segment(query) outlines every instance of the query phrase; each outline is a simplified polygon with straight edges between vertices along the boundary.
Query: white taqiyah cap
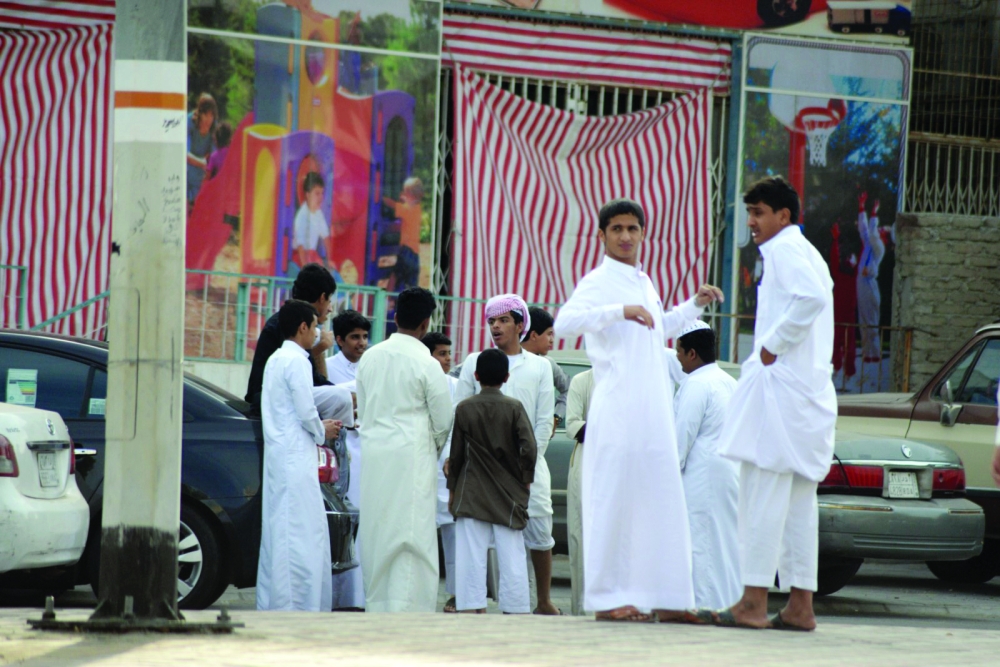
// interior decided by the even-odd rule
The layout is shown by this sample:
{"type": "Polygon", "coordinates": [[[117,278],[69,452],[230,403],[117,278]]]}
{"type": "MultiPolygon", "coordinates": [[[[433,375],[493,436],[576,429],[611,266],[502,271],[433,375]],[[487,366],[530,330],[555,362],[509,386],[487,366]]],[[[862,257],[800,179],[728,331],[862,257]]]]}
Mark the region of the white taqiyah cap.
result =
{"type": "Polygon", "coordinates": [[[678,336],[680,338],[688,334],[698,330],[711,329],[710,325],[704,321],[699,319],[694,321],[684,328],[678,336]]]}

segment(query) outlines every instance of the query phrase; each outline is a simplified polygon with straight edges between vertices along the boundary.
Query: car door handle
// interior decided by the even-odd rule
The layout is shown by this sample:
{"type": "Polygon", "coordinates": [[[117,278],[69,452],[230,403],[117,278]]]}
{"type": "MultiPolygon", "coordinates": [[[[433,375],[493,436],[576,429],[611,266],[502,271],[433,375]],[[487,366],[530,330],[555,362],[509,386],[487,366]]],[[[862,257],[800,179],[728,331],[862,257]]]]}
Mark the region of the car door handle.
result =
{"type": "Polygon", "coordinates": [[[75,448],[74,451],[75,456],[96,456],[98,452],[97,449],[85,448],[75,448]]]}

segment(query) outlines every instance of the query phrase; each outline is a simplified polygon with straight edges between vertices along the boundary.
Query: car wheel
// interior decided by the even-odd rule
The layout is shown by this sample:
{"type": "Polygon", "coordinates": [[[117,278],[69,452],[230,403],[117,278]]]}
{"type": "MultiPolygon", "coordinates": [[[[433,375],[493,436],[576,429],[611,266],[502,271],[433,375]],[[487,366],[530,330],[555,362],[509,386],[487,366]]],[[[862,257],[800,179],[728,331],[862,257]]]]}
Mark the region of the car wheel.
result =
{"type": "Polygon", "coordinates": [[[789,0],[757,0],[757,12],[759,17],[767,27],[782,27],[803,21],[809,14],[811,0],[798,0],[793,9],[789,0]]]}
{"type": "Polygon", "coordinates": [[[228,584],[223,574],[221,541],[212,526],[196,511],[190,508],[185,503],[182,507],[178,539],[178,601],[180,608],[193,610],[206,608],[217,600],[228,584]]]}
{"type": "MultiPolygon", "coordinates": [[[[228,585],[228,579],[223,575],[221,541],[209,522],[186,504],[182,504],[178,540],[178,604],[181,609],[204,609],[216,601],[228,585]]],[[[86,550],[90,555],[86,562],[92,590],[99,598],[100,531],[93,531],[86,550]]]]}
{"type": "Polygon", "coordinates": [[[843,588],[855,575],[863,563],[863,559],[839,559],[835,561],[821,561],[818,570],[818,586],[815,595],[822,596],[832,594],[843,588]]]}
{"type": "Polygon", "coordinates": [[[926,563],[929,570],[940,580],[951,583],[980,584],[991,580],[1000,573],[1000,542],[989,540],[984,542],[983,550],[979,556],[962,561],[930,561],[926,563]]]}

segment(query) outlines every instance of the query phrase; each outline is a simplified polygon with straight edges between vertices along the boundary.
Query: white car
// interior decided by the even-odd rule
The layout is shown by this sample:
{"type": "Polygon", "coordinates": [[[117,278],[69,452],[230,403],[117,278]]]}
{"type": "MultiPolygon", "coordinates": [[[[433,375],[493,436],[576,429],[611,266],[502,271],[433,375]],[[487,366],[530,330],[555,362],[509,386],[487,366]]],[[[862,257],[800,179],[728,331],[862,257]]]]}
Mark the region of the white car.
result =
{"type": "Polygon", "coordinates": [[[0,403],[0,573],[72,565],[80,559],[87,540],[90,516],[88,505],[78,489],[75,478],[74,447],[65,423],[57,413],[24,406],[0,403]]]}

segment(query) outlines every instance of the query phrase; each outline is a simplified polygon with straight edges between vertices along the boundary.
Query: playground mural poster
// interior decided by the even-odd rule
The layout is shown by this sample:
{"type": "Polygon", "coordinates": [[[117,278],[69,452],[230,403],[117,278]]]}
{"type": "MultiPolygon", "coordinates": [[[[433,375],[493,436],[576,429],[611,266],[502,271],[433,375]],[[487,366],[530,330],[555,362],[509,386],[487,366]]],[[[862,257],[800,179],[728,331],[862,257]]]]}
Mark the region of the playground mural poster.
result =
{"type": "Polygon", "coordinates": [[[780,33],[819,37],[840,37],[890,42],[898,42],[906,38],[911,29],[912,0],[738,0],[455,0],[481,6],[550,13],[562,13],[594,17],[639,20],[741,30],[769,30],[780,33]]]}
{"type": "MultiPolygon", "coordinates": [[[[378,286],[394,292],[416,285],[429,286],[433,257],[434,170],[441,3],[433,0],[191,0],[188,18],[188,179],[187,268],[294,278],[303,265],[316,261],[328,267],[339,283],[378,286]]],[[[187,290],[201,290],[207,285],[204,275],[188,273],[187,290]]]]}
{"type": "MultiPolygon", "coordinates": [[[[745,41],[743,121],[738,192],[744,191],[757,179],[778,174],[789,180],[803,200],[798,225],[828,263],[834,283],[835,335],[833,363],[835,387],[843,392],[890,390],[891,335],[877,328],[891,325],[892,278],[895,261],[895,219],[901,206],[912,54],[908,49],[812,42],[748,34],[745,41]]],[[[756,311],[757,287],[765,268],[746,226],[746,210],[739,201],[734,229],[736,254],[734,284],[739,315],[752,316],[756,311]]],[[[752,351],[753,320],[742,319],[734,343],[742,360],[752,351]]]]}

